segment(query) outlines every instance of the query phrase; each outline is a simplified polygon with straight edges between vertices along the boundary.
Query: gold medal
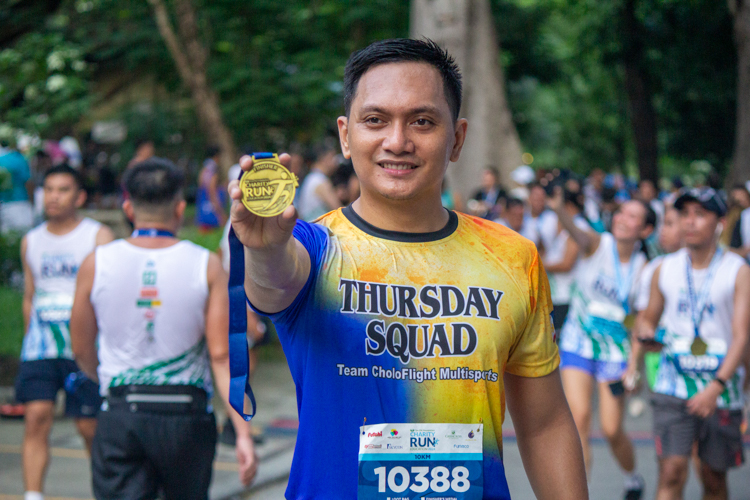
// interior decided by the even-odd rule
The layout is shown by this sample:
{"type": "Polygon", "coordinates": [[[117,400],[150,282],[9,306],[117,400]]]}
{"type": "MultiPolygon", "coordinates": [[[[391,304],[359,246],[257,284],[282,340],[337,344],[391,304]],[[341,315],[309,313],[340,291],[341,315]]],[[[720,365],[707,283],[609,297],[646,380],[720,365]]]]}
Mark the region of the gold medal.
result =
{"type": "Polygon", "coordinates": [[[696,336],[691,346],[691,353],[695,356],[702,356],[706,354],[708,346],[699,336],[696,336]]]}
{"type": "Polygon", "coordinates": [[[253,168],[242,175],[239,182],[242,195],[242,204],[251,212],[262,217],[272,217],[280,214],[293,202],[298,182],[297,176],[288,171],[280,162],[277,154],[269,155],[265,154],[253,156],[253,168]]]}
{"type": "Polygon", "coordinates": [[[623,322],[623,326],[628,330],[630,330],[634,327],[635,323],[636,316],[633,314],[628,314],[625,318],[623,322]]]}

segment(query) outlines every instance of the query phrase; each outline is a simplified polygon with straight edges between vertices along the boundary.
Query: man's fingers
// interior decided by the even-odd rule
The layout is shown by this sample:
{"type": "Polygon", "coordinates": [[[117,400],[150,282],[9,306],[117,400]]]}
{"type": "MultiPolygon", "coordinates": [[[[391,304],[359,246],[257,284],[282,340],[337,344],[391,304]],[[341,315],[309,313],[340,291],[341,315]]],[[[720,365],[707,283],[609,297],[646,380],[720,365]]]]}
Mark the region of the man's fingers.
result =
{"type": "Polygon", "coordinates": [[[296,223],[297,217],[297,213],[296,208],[292,205],[288,206],[278,218],[278,223],[279,227],[282,231],[287,232],[291,231],[296,223]]]}
{"type": "Polygon", "coordinates": [[[240,166],[243,171],[249,171],[252,167],[252,157],[248,155],[245,155],[241,157],[239,162],[240,166]]]}
{"type": "Polygon", "coordinates": [[[229,195],[232,200],[240,200],[242,196],[241,190],[239,186],[239,180],[232,180],[228,186],[228,191],[229,195]]]}
{"type": "Polygon", "coordinates": [[[279,160],[286,168],[290,168],[291,164],[291,157],[288,153],[283,153],[279,155],[279,160]]]}

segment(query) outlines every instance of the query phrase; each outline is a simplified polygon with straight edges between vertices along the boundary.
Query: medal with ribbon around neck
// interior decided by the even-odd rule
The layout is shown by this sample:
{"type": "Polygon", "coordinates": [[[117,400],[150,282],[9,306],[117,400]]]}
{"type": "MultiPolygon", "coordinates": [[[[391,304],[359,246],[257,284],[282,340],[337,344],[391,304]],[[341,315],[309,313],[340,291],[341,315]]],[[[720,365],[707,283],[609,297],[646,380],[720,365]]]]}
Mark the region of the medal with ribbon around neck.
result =
{"type": "Polygon", "coordinates": [[[256,153],[252,156],[253,160],[252,169],[242,174],[239,181],[242,197],[241,201],[249,211],[261,217],[273,217],[279,215],[293,202],[297,188],[299,184],[297,176],[286,169],[280,162],[277,154],[269,153],[256,153]]]}

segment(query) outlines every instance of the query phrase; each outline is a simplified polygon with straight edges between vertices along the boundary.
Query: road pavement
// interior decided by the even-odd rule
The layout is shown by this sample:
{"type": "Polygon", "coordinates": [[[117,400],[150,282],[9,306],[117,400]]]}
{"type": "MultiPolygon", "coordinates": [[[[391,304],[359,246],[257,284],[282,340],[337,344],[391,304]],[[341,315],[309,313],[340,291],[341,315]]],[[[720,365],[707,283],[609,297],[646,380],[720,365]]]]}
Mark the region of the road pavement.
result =
{"type": "MultiPolygon", "coordinates": [[[[296,402],[294,386],[288,369],[283,361],[262,362],[255,377],[254,386],[259,412],[254,422],[264,431],[265,442],[257,447],[261,461],[257,480],[249,490],[242,487],[237,478],[237,467],[233,449],[224,445],[218,447],[210,496],[211,500],[232,499],[270,500],[282,499],[290,467],[296,435],[296,402]]],[[[52,455],[46,487],[47,500],[75,500],[92,498],[88,460],[72,420],[60,418],[55,423],[51,438],[52,455]]],[[[23,488],[21,474],[20,455],[23,427],[22,421],[0,420],[0,500],[22,500],[23,488]]],[[[595,431],[592,443],[594,463],[590,481],[591,500],[616,500],[622,498],[622,475],[609,452],[606,442],[595,431]]],[[[655,451],[650,433],[651,425],[650,408],[646,404],[643,412],[639,417],[627,416],[626,427],[635,442],[638,466],[646,481],[647,488],[646,498],[653,498],[657,475],[655,451]]],[[[508,418],[504,428],[504,454],[507,479],[514,500],[531,500],[535,498],[525,475],[513,432],[512,422],[508,418]]],[[[750,500],[750,466],[745,465],[729,473],[731,500],[750,500]]],[[[692,472],[684,499],[696,500],[701,498],[700,487],[692,472]]],[[[598,429],[598,423],[595,416],[593,429],[598,429]]]]}

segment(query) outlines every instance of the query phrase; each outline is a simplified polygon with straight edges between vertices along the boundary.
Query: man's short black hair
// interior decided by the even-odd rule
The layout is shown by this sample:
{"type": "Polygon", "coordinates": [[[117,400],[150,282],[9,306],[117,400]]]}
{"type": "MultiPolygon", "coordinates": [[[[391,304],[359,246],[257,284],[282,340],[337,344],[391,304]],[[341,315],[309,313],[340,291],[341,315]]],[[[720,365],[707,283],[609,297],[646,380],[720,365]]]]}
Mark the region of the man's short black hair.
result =
{"type": "Polygon", "coordinates": [[[172,162],[164,158],[152,157],[137,164],[126,171],[123,181],[127,192],[135,205],[144,204],[155,206],[162,206],[171,203],[183,187],[184,175],[172,162]]]}
{"type": "Polygon", "coordinates": [[[76,170],[72,168],[66,164],[61,164],[48,169],[44,175],[43,182],[52,175],[57,175],[61,174],[66,175],[70,175],[74,180],[79,190],[84,188],[84,183],[82,175],[76,170]]]}
{"type": "Polygon", "coordinates": [[[429,39],[418,40],[412,39],[388,39],[372,43],[366,47],[352,54],[346,64],[344,79],[344,101],[346,117],[350,114],[352,102],[356,94],[358,82],[369,69],[375,66],[388,63],[403,62],[423,62],[431,65],[439,71],[442,77],[444,93],[452,114],[454,121],[458,119],[462,98],[462,77],[458,66],[453,57],[436,43],[429,39]]]}
{"type": "Polygon", "coordinates": [[[512,197],[511,197],[507,199],[506,206],[506,210],[510,210],[512,208],[516,207],[520,207],[525,208],[525,202],[520,199],[512,197]]]}

